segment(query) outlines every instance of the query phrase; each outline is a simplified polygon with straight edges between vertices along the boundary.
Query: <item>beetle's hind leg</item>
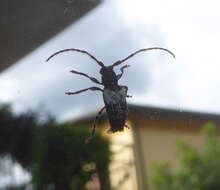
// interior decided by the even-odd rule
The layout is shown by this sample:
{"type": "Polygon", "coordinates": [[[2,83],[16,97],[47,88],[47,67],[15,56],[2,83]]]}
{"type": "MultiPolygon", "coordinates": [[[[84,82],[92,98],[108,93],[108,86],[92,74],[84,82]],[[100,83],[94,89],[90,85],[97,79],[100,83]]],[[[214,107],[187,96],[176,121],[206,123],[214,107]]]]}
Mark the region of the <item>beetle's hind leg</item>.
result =
{"type": "Polygon", "coordinates": [[[73,70],[72,70],[69,72],[76,74],[84,76],[87,78],[88,78],[93,82],[97,84],[104,85],[102,83],[98,81],[99,80],[93,77],[91,77],[84,73],[73,70]]]}
{"type": "Polygon", "coordinates": [[[129,127],[126,123],[124,126],[128,129],[130,129],[130,125],[129,127]]]}
{"type": "Polygon", "coordinates": [[[94,136],[97,122],[100,118],[102,113],[106,107],[104,106],[98,113],[95,118],[94,121],[92,130],[91,135],[87,138],[85,142],[88,143],[94,136]]]}
{"type": "Polygon", "coordinates": [[[121,74],[118,74],[117,77],[118,80],[121,78],[124,73],[124,69],[130,67],[130,65],[126,65],[120,68],[121,71],[121,74]]]}
{"type": "Polygon", "coordinates": [[[101,88],[97,87],[89,87],[91,88],[86,88],[78,91],[72,92],[66,92],[65,94],[69,95],[73,95],[81,93],[85,91],[91,90],[92,91],[99,91],[103,92],[103,90],[101,88]]]}

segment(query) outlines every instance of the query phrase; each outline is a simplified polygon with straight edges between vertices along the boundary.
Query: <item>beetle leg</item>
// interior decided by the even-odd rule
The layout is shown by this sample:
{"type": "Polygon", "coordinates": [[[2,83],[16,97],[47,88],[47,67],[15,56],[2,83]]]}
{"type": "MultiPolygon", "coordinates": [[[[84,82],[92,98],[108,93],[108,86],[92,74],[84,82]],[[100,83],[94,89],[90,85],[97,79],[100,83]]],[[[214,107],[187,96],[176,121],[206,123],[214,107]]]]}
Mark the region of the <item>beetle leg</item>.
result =
{"type": "Polygon", "coordinates": [[[99,84],[101,85],[103,84],[96,79],[96,78],[88,76],[87,74],[73,70],[72,70],[69,72],[76,74],[84,76],[90,79],[91,81],[97,83],[95,84],[99,84]]]}
{"type": "Polygon", "coordinates": [[[95,91],[99,91],[103,92],[104,91],[100,88],[96,87],[91,87],[89,88],[83,89],[78,91],[72,92],[66,92],[65,94],[69,95],[73,95],[78,94],[85,91],[90,90],[95,91]]]}
{"type": "Polygon", "coordinates": [[[104,106],[98,113],[96,116],[94,120],[93,127],[90,137],[89,136],[86,140],[86,143],[88,143],[93,137],[95,133],[96,125],[97,122],[100,118],[102,113],[106,107],[104,106]]]}
{"type": "Polygon", "coordinates": [[[121,72],[122,73],[117,75],[117,80],[119,80],[122,76],[124,73],[124,69],[130,67],[130,65],[126,65],[120,68],[121,72]]]}
{"type": "Polygon", "coordinates": [[[128,98],[132,98],[132,96],[127,94],[128,88],[127,86],[123,86],[125,89],[126,87],[126,95],[127,93],[126,97],[128,98]]]}
{"type": "Polygon", "coordinates": [[[130,125],[129,127],[126,123],[125,126],[127,129],[130,129],[130,125]]]}

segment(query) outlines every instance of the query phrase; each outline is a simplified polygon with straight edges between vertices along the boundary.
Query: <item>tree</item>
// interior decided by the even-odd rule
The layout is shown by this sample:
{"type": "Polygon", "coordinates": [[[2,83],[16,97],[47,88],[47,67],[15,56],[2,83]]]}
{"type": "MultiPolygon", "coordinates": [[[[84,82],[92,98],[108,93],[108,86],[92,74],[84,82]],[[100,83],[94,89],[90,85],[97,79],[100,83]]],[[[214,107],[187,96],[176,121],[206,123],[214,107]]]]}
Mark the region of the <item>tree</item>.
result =
{"type": "Polygon", "coordinates": [[[73,126],[69,124],[63,124],[59,125],[47,125],[39,130],[35,147],[35,159],[31,168],[33,179],[33,184],[36,189],[42,189],[46,187],[53,186],[57,189],[74,190],[87,190],[86,185],[90,180],[92,176],[97,175],[100,180],[101,189],[105,190],[109,190],[110,188],[108,167],[110,160],[109,142],[105,140],[99,133],[89,144],[85,144],[85,140],[89,134],[88,129],[82,126],[73,126]]]}
{"type": "Polygon", "coordinates": [[[205,125],[203,131],[205,138],[205,144],[203,149],[199,151],[192,146],[185,142],[179,142],[178,145],[181,151],[181,159],[180,157],[181,165],[179,170],[175,171],[171,170],[169,164],[165,162],[161,163],[154,164],[154,174],[151,178],[151,181],[156,190],[162,190],[220,190],[220,183],[219,179],[220,173],[220,143],[218,138],[216,134],[217,130],[214,124],[210,123],[205,125]]]}
{"type": "MultiPolygon", "coordinates": [[[[85,140],[90,134],[90,130],[88,127],[78,126],[74,126],[70,123],[58,124],[53,118],[49,118],[44,122],[40,122],[38,116],[35,112],[29,112],[18,115],[14,115],[8,105],[0,106],[0,157],[10,156],[14,162],[16,162],[23,166],[23,168],[29,171],[32,176],[32,180],[29,185],[32,185],[34,190],[48,190],[46,189],[57,190],[61,189],[70,190],[86,190],[92,178],[98,179],[102,190],[110,190],[109,170],[108,169],[111,154],[109,148],[109,141],[103,137],[100,133],[97,133],[90,143],[85,144],[85,140]]],[[[25,185],[17,187],[12,184],[6,189],[25,189],[25,185]]]]}
{"type": "Polygon", "coordinates": [[[35,134],[35,129],[41,124],[38,122],[38,118],[36,113],[29,111],[28,113],[24,113],[19,115],[15,115],[13,114],[9,105],[1,105],[0,108],[0,156],[3,157],[7,155],[10,155],[12,159],[20,164],[25,168],[28,167],[32,160],[32,145],[35,134]]]}

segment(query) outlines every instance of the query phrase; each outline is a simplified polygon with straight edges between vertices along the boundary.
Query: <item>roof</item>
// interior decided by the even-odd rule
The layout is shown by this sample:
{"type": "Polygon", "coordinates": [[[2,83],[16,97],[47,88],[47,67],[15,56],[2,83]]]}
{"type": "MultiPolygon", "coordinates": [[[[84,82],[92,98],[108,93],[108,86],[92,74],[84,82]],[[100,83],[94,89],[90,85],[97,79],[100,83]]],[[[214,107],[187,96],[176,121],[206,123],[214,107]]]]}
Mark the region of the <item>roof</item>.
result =
{"type": "Polygon", "coordinates": [[[5,0],[0,0],[0,23],[1,27],[0,32],[0,58],[1,56],[0,65],[0,72],[10,66],[15,62],[52,37],[56,34],[63,30],[63,29],[77,20],[90,10],[100,3],[103,0],[69,0],[65,1],[61,0],[19,0],[15,1],[5,0]]]}
{"type": "MultiPolygon", "coordinates": [[[[181,110],[165,108],[156,107],[139,105],[130,104],[128,105],[129,109],[129,114],[128,118],[131,120],[135,118],[135,117],[144,118],[144,119],[148,118],[152,120],[164,118],[171,118],[173,117],[186,120],[186,119],[191,120],[207,121],[220,122],[220,114],[216,114],[201,112],[189,111],[185,110],[181,110]]],[[[94,113],[92,113],[81,117],[71,122],[74,124],[87,124],[93,122],[95,117],[98,112],[94,113]]],[[[101,122],[107,119],[105,114],[103,114],[100,119],[100,123],[101,122]]]]}
{"type": "Polygon", "coordinates": [[[207,120],[211,120],[220,122],[220,114],[209,113],[205,112],[197,111],[193,111],[178,109],[165,108],[146,106],[136,105],[130,104],[129,106],[131,115],[132,114],[138,114],[141,118],[141,116],[145,116],[147,115],[153,117],[163,116],[164,117],[173,117],[175,116],[177,118],[188,119],[207,120]]]}

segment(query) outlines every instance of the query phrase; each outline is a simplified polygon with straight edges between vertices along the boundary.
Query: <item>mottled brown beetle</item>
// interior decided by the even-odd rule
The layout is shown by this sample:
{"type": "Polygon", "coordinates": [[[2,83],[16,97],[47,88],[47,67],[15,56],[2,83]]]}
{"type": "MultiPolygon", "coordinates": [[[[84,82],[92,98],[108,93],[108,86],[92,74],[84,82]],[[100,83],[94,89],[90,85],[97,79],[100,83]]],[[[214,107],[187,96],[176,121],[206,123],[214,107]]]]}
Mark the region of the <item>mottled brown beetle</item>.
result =
{"type": "Polygon", "coordinates": [[[128,115],[128,111],[126,99],[128,97],[132,97],[127,94],[128,88],[127,86],[118,85],[118,81],[122,76],[124,72],[124,69],[129,67],[129,65],[126,65],[120,68],[121,72],[117,76],[113,69],[113,67],[117,66],[128,60],[128,59],[141,52],[151,50],[162,50],[167,52],[175,58],[175,56],[172,52],[167,49],[158,47],[153,47],[151,48],[141,49],[133,53],[127,57],[123,59],[116,62],[109,66],[105,66],[102,62],[98,60],[92,55],[85,50],[75,49],[65,49],[57,52],[51,55],[46,61],[49,61],[53,57],[61,53],[70,51],[74,51],[86,54],[92,58],[99,66],[101,66],[100,72],[102,79],[100,83],[96,78],[88,76],[87,74],[72,70],[69,72],[76,74],[81,75],[88,78],[95,83],[104,86],[104,90],[98,87],[92,87],[84,89],[74,92],[66,92],[67,95],[74,95],[88,90],[95,91],[100,91],[103,93],[103,97],[105,105],[98,113],[94,121],[91,137],[89,139],[94,136],[97,121],[100,117],[105,108],[106,110],[110,125],[109,131],[115,133],[113,132],[121,131],[127,126],[125,123],[128,115]]]}

